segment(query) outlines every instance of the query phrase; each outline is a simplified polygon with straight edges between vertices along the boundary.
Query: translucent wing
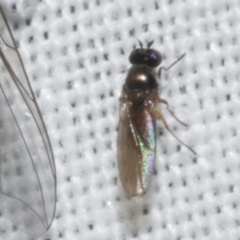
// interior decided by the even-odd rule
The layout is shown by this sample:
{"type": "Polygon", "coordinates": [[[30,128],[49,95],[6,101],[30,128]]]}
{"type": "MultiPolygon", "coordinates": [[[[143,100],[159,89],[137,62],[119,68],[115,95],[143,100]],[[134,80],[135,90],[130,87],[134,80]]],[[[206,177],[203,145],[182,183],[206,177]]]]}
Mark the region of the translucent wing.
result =
{"type": "Polygon", "coordinates": [[[156,134],[156,122],[153,110],[154,106],[141,104],[142,105],[132,105],[128,100],[127,95],[123,89],[122,99],[122,103],[120,107],[120,119],[118,137],[118,163],[121,181],[126,192],[131,196],[139,195],[144,193],[148,186],[149,182],[153,169],[155,158],[156,134]]]}
{"type": "Polygon", "coordinates": [[[54,160],[49,139],[43,122],[33,93],[23,65],[12,36],[10,29],[0,7],[0,75],[0,157],[0,205],[5,215],[19,228],[31,236],[38,236],[47,231],[51,224],[55,213],[56,197],[56,173],[54,160]]]}

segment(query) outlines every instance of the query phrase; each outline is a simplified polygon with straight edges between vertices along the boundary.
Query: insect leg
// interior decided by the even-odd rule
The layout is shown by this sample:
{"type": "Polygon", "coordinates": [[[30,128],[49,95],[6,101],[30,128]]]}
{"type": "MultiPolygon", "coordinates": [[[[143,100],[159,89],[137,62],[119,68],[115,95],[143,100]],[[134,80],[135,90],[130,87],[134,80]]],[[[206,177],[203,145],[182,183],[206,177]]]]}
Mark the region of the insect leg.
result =
{"type": "Polygon", "coordinates": [[[166,128],[172,135],[176,140],[187,148],[194,154],[196,155],[196,153],[191,147],[187,145],[172,132],[167,123],[164,117],[161,112],[157,109],[155,109],[155,113],[157,118],[161,120],[166,128]]]}
{"type": "Polygon", "coordinates": [[[161,98],[157,99],[158,104],[159,103],[162,103],[166,105],[167,107],[167,109],[172,116],[181,124],[186,127],[188,127],[188,125],[180,120],[175,114],[174,111],[169,108],[169,105],[167,101],[163,99],[159,99],[161,98]]]}
{"type": "Polygon", "coordinates": [[[184,57],[185,57],[186,54],[185,53],[183,54],[175,61],[168,67],[163,67],[165,66],[160,67],[157,74],[158,74],[158,75],[160,79],[162,70],[167,71],[177,63],[184,57]]]}

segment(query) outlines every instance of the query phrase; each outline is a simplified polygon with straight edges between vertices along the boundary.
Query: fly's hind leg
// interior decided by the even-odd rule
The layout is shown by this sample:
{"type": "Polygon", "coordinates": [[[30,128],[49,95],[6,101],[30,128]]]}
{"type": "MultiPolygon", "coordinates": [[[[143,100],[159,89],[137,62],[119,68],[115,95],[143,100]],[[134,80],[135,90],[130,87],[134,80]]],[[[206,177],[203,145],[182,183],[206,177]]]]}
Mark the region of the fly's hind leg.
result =
{"type": "Polygon", "coordinates": [[[166,128],[172,135],[176,140],[187,148],[194,154],[196,155],[196,153],[191,147],[187,145],[172,132],[167,123],[166,120],[161,112],[157,109],[155,109],[155,114],[157,118],[161,120],[166,128]]]}

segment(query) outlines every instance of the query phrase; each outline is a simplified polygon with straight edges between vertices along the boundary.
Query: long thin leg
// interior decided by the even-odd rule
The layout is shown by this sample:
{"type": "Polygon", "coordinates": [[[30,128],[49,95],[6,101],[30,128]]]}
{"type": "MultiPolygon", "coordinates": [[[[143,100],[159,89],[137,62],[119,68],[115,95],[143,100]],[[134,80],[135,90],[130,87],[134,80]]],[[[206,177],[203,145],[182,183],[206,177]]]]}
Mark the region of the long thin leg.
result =
{"type": "Polygon", "coordinates": [[[162,70],[167,71],[172,67],[184,57],[185,57],[186,54],[185,53],[183,54],[175,61],[168,67],[165,67],[163,66],[159,68],[158,73],[159,79],[161,76],[161,74],[162,70]]]}
{"type": "Polygon", "coordinates": [[[188,127],[188,125],[180,120],[175,114],[173,111],[173,110],[170,109],[169,106],[168,102],[166,100],[162,99],[158,98],[160,99],[157,99],[158,104],[159,103],[162,103],[166,105],[167,107],[167,109],[172,116],[181,124],[186,127],[188,127]]]}
{"type": "Polygon", "coordinates": [[[174,134],[170,129],[164,117],[160,111],[156,109],[155,113],[157,117],[161,120],[166,128],[172,135],[176,140],[187,148],[194,154],[196,155],[196,153],[191,147],[187,145],[174,134]]]}

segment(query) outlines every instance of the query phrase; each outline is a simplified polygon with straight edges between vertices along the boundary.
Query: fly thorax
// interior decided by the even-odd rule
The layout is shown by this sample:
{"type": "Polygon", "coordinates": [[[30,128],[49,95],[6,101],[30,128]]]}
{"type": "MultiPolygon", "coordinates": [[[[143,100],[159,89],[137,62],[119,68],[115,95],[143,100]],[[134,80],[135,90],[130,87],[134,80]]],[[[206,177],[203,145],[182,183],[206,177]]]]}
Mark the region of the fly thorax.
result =
{"type": "Polygon", "coordinates": [[[124,87],[128,95],[128,98],[134,103],[141,104],[148,97],[151,92],[156,90],[158,88],[157,75],[155,70],[145,65],[133,65],[130,69],[126,78],[126,82],[124,87]]]}

